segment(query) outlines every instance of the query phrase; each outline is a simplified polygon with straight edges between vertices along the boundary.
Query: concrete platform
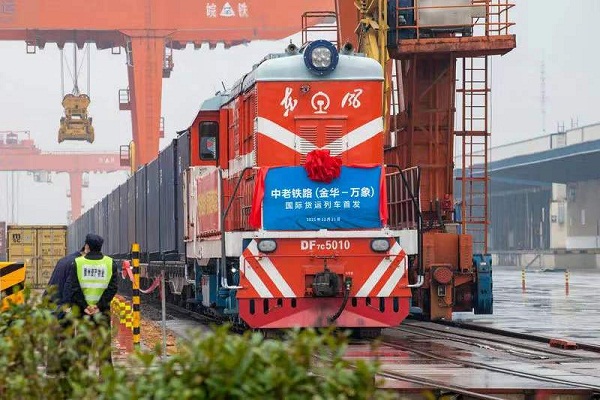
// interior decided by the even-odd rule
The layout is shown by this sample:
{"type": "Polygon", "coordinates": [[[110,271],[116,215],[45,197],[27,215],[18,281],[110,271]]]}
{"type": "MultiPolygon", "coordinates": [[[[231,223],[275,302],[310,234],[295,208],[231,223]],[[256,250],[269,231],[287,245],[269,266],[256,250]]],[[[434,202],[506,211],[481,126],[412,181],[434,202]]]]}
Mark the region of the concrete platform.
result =
{"type": "Polygon", "coordinates": [[[600,292],[597,288],[597,283],[600,279],[600,272],[582,271],[570,271],[569,276],[569,290],[566,289],[564,272],[542,272],[528,271],[525,275],[525,292],[522,287],[522,274],[520,270],[511,270],[500,267],[494,267],[493,275],[494,315],[475,315],[471,313],[454,313],[454,320],[499,329],[554,338],[563,338],[579,342],[600,345],[600,292]]]}

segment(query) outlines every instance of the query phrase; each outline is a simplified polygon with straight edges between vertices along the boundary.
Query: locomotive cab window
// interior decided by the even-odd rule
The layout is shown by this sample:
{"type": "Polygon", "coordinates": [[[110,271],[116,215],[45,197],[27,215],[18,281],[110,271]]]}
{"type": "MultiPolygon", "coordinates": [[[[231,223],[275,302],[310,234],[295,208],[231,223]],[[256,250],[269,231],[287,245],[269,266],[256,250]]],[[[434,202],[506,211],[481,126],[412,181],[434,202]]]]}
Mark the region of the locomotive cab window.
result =
{"type": "Polygon", "coordinates": [[[217,160],[218,142],[218,133],[219,123],[212,121],[207,121],[205,122],[201,122],[199,127],[200,137],[200,158],[203,160],[217,160]]]}

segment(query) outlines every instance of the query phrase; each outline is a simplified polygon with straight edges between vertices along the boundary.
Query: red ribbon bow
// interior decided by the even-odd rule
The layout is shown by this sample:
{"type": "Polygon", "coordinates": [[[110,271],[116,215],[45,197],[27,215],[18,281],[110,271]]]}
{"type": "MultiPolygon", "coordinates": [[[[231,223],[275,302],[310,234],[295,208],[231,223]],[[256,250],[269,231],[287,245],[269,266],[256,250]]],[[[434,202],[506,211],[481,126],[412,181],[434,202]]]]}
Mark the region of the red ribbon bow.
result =
{"type": "Polygon", "coordinates": [[[309,178],[314,181],[319,182],[329,183],[340,176],[342,163],[341,159],[331,156],[329,150],[317,150],[312,151],[307,154],[304,166],[305,169],[309,178]]]}

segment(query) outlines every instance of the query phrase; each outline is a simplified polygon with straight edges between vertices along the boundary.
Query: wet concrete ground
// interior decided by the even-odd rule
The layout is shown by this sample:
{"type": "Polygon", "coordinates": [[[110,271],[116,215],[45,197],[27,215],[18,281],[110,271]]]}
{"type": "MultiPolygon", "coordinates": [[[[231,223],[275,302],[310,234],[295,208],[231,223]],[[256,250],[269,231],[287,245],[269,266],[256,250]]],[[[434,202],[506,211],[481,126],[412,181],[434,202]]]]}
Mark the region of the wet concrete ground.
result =
{"type": "Polygon", "coordinates": [[[521,270],[507,269],[496,266],[493,273],[494,285],[494,315],[475,315],[468,313],[455,313],[453,319],[480,325],[555,338],[564,338],[579,342],[600,345],[600,271],[573,271],[569,273],[569,295],[565,290],[565,272],[540,272],[528,271],[525,276],[526,292],[522,292],[521,270]]]}
{"type": "MultiPolygon", "coordinates": [[[[373,354],[368,343],[352,343],[348,350],[347,358],[378,358],[382,365],[383,386],[395,390],[413,390],[418,393],[425,388],[435,388],[441,382],[450,387],[463,388],[491,394],[503,394],[542,390],[554,392],[563,390],[573,395],[573,389],[583,389],[582,398],[587,397],[590,387],[600,389],[600,358],[598,354],[581,350],[574,351],[551,348],[547,344],[503,337],[423,322],[407,321],[397,328],[385,330],[384,344],[373,354]],[[417,379],[420,383],[398,380],[399,376],[417,379]],[[433,384],[421,383],[428,380],[433,384]]],[[[496,268],[494,272],[494,315],[481,316],[465,313],[455,314],[455,320],[548,337],[563,338],[585,343],[600,344],[600,291],[595,289],[600,280],[600,272],[574,271],[569,274],[569,294],[565,292],[565,272],[526,272],[526,291],[522,291],[521,270],[496,268]]],[[[184,338],[201,334],[208,327],[200,327],[196,322],[170,317],[166,326],[177,336],[184,338]]],[[[159,320],[155,328],[159,332],[159,320]]]]}
{"type": "MultiPolygon", "coordinates": [[[[544,343],[530,341],[417,321],[407,321],[399,328],[385,330],[383,344],[376,353],[382,365],[382,370],[391,376],[386,376],[386,388],[407,389],[423,387],[433,388],[442,385],[495,394],[520,393],[527,390],[571,391],[582,389],[600,390],[600,364],[597,353],[583,350],[566,350],[553,348],[544,343]],[[400,379],[394,378],[394,374],[437,383],[429,385],[409,383],[400,379]]],[[[368,351],[368,345],[350,347],[349,356],[353,358],[362,358],[368,351]]]]}

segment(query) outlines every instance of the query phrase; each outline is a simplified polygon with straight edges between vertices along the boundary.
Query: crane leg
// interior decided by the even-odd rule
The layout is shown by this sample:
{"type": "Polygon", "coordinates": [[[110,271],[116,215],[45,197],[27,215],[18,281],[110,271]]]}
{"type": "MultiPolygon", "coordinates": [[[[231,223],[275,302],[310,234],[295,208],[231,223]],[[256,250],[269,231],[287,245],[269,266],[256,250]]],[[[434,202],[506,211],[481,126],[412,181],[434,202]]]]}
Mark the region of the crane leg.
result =
{"type": "Polygon", "coordinates": [[[159,132],[161,109],[162,83],[162,72],[165,40],[161,37],[131,37],[132,63],[128,68],[129,85],[132,117],[133,139],[136,145],[136,167],[150,162],[157,156],[159,148],[159,132]]]}
{"type": "Polygon", "coordinates": [[[358,37],[355,31],[359,18],[358,9],[354,1],[342,0],[336,0],[335,4],[338,22],[338,28],[341,45],[347,42],[352,43],[355,49],[358,49],[358,37]]]}
{"type": "Polygon", "coordinates": [[[82,203],[82,172],[70,172],[69,175],[70,182],[71,202],[71,217],[73,221],[77,219],[81,215],[82,203]]]}

